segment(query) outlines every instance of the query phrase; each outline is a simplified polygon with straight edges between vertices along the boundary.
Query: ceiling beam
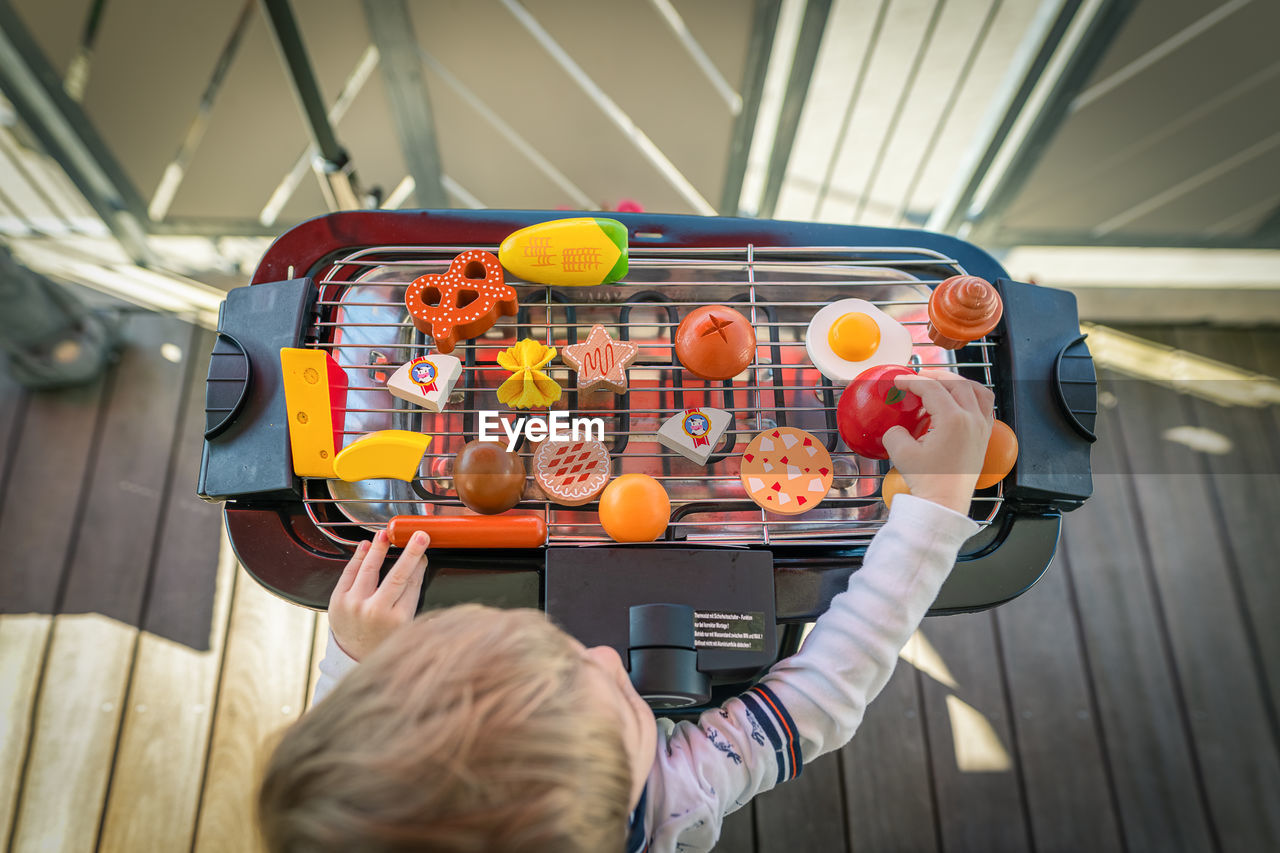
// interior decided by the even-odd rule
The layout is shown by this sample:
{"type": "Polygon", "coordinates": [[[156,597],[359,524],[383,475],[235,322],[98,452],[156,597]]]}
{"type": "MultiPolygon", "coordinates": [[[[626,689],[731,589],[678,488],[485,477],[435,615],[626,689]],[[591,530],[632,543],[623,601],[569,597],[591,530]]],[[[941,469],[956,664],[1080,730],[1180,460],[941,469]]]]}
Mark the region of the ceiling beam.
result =
{"type": "Polygon", "coordinates": [[[735,118],[731,136],[725,176],[719,208],[720,215],[737,216],[741,211],[740,198],[749,154],[755,131],[781,6],[783,0],[755,0],[742,83],[742,106],[735,118]]]}
{"type": "Polygon", "coordinates": [[[777,129],[766,172],[763,192],[758,214],[762,218],[770,218],[774,214],[800,122],[832,4],[831,0],[807,0],[805,7],[795,50],[779,116],[777,129]]]}
{"type": "Polygon", "coordinates": [[[294,93],[319,156],[315,167],[326,202],[331,210],[356,209],[361,207],[358,181],[348,154],[339,144],[327,114],[327,110],[298,26],[288,0],[260,0],[294,93]]]}
{"type": "Polygon", "coordinates": [[[61,80],[8,0],[0,0],[0,86],[22,120],[39,141],[45,152],[57,162],[127,253],[138,264],[147,265],[155,261],[146,241],[147,222],[145,205],[140,195],[78,104],[66,94],[61,80]]]}
{"type": "Polygon", "coordinates": [[[447,208],[451,206],[442,181],[442,168],[432,110],[416,39],[406,0],[364,0],[363,5],[370,35],[380,55],[380,63],[390,102],[392,115],[406,165],[415,185],[414,195],[418,206],[426,208],[447,208]]]}
{"type": "Polygon", "coordinates": [[[1136,5],[1135,0],[1100,0],[1073,43],[1062,46],[1069,51],[1060,72],[1051,81],[1043,97],[1037,97],[1037,105],[1024,132],[1012,141],[1012,154],[998,173],[985,175],[974,198],[977,206],[966,213],[976,226],[970,236],[975,242],[990,239],[999,230],[1001,217],[1021,191],[1069,114],[1072,102],[1083,89],[1136,5]]]}

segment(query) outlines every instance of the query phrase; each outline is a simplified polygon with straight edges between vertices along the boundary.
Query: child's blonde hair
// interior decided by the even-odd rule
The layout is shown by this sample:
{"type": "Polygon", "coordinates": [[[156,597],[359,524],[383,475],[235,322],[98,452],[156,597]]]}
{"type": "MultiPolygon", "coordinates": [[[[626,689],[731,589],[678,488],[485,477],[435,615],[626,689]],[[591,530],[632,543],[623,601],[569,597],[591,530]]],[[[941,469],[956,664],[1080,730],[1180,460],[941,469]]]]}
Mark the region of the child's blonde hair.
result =
{"type": "Polygon", "coordinates": [[[588,851],[622,850],[632,777],[615,713],[589,702],[580,673],[584,660],[572,641],[536,610],[504,610],[468,605],[429,613],[393,635],[285,734],[269,759],[259,796],[259,824],[272,851],[588,851]]]}

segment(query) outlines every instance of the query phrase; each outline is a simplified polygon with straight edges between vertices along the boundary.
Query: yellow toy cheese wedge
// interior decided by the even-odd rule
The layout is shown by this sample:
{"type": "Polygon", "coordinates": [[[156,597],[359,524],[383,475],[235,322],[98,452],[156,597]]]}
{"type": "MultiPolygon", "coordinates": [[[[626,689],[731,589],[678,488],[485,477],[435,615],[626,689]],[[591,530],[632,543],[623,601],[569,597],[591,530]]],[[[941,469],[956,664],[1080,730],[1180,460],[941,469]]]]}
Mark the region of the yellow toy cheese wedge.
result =
{"type": "Polygon", "coordinates": [[[332,478],[334,474],[334,460],[342,445],[342,433],[348,384],[345,372],[327,352],[317,349],[281,348],[280,353],[293,467],[298,476],[332,478]]]}
{"type": "Polygon", "coordinates": [[[502,242],[499,252],[500,263],[511,274],[530,282],[559,286],[591,286],[609,283],[622,277],[628,272],[628,247],[626,227],[616,220],[601,218],[584,217],[543,222],[516,231],[502,242]]]}
{"type": "Polygon", "coordinates": [[[336,476],[345,481],[351,482],[368,479],[398,479],[411,482],[417,475],[419,464],[431,440],[429,435],[403,430],[381,430],[369,434],[347,445],[335,458],[334,469],[336,476]]]}

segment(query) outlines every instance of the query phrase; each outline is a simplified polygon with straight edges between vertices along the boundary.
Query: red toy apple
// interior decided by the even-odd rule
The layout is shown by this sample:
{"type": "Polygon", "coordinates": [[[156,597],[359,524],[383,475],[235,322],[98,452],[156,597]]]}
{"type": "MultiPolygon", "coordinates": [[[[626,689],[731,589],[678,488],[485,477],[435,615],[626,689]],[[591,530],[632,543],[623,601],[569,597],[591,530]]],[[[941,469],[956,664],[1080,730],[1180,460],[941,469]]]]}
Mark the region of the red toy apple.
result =
{"type": "Polygon", "coordinates": [[[930,419],[918,395],[897,388],[894,383],[899,375],[914,375],[914,371],[901,366],[879,365],[868,369],[859,374],[843,392],[837,406],[837,424],[840,435],[851,450],[859,455],[873,459],[887,459],[889,455],[882,444],[883,434],[894,426],[902,426],[918,439],[929,429],[930,419]]]}

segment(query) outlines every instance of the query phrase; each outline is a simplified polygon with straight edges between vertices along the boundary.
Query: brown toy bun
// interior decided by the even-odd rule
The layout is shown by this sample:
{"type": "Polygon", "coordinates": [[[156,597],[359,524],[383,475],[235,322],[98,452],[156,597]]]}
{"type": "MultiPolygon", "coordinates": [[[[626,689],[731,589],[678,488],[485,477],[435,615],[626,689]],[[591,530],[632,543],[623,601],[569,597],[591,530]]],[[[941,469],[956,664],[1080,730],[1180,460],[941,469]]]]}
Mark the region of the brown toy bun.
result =
{"type": "Polygon", "coordinates": [[[711,305],[695,309],[682,320],[677,329],[675,340],[676,354],[683,366],[698,377],[711,380],[734,378],[751,364],[756,348],[755,332],[747,318],[732,308],[722,305],[711,305]]]}
{"type": "Polygon", "coordinates": [[[465,445],[455,458],[453,476],[455,488],[460,499],[467,507],[478,513],[489,515],[504,512],[517,504],[523,493],[526,477],[524,467],[519,455],[506,451],[499,443],[474,440],[465,445]]]}

